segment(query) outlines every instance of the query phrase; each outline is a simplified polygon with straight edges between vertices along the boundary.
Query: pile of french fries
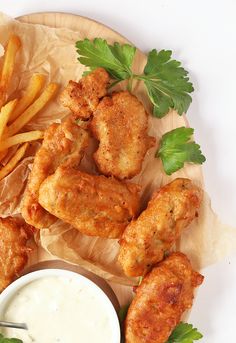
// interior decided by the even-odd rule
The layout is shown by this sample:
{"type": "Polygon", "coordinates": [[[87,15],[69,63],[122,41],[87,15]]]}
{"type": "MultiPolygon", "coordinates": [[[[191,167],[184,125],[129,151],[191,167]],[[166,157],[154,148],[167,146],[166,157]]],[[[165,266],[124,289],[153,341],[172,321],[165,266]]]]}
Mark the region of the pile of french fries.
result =
{"type": "Polygon", "coordinates": [[[22,132],[22,130],[27,123],[41,110],[46,106],[57,92],[58,86],[56,83],[50,83],[44,89],[45,79],[45,75],[37,74],[32,75],[27,88],[21,98],[17,99],[9,100],[8,92],[14,69],[18,52],[21,48],[21,41],[19,37],[13,34],[9,39],[3,58],[3,63],[0,78],[0,164],[10,151],[13,146],[17,146],[17,149],[6,164],[0,169],[0,180],[12,172],[17,165],[24,156],[29,145],[30,140],[31,141],[42,139],[44,134],[43,131],[36,131],[22,132]]]}

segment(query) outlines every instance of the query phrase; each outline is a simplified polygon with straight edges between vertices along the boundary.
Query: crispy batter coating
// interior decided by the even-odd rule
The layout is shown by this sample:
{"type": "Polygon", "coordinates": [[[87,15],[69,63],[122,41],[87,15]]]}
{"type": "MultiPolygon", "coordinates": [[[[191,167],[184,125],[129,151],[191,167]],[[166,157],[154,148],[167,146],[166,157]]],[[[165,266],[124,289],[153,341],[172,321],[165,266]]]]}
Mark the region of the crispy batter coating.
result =
{"type": "Polygon", "coordinates": [[[94,113],[94,117],[91,123],[91,129],[96,138],[100,141],[99,147],[94,156],[95,161],[100,171],[104,174],[109,176],[112,175],[120,179],[131,178],[136,175],[141,171],[143,160],[148,149],[155,145],[155,138],[148,136],[147,132],[148,126],[148,116],[141,102],[127,91],[117,93],[113,93],[111,97],[105,97],[100,103],[94,113]]]}
{"type": "Polygon", "coordinates": [[[97,236],[111,238],[116,238],[120,237],[125,228],[134,216],[136,215],[139,208],[139,193],[140,187],[134,184],[121,182],[113,178],[107,178],[103,176],[90,175],[71,168],[59,167],[54,174],[50,176],[42,183],[39,193],[39,202],[47,211],[78,229],[81,232],[90,236],[97,236]]]}
{"type": "Polygon", "coordinates": [[[175,242],[180,236],[182,232],[191,222],[196,216],[202,200],[202,191],[188,179],[178,178],[157,191],[149,202],[146,210],[142,212],[138,219],[133,221],[129,224],[124,232],[120,242],[121,246],[118,260],[119,259],[124,271],[127,276],[141,276],[145,274],[152,265],[162,260],[164,256],[165,251],[169,250],[175,242]]]}
{"type": "Polygon", "coordinates": [[[64,106],[69,108],[73,113],[75,118],[81,118],[86,119],[90,117],[97,107],[99,102],[100,98],[104,97],[107,93],[107,89],[109,81],[109,76],[107,72],[102,68],[98,68],[83,78],[78,82],[73,81],[69,81],[69,83],[65,89],[62,93],[60,98],[61,102],[64,106]]]}
{"type": "Polygon", "coordinates": [[[46,130],[42,145],[36,153],[32,170],[29,177],[27,188],[24,195],[22,205],[22,215],[27,223],[32,225],[37,228],[49,227],[57,219],[42,208],[38,201],[38,196],[40,185],[49,175],[53,174],[59,165],[70,166],[78,166],[83,156],[84,151],[88,144],[89,138],[88,132],[79,126],[74,121],[68,119],[61,124],[53,124],[46,130]]]}
{"type": "Polygon", "coordinates": [[[0,292],[10,284],[14,279],[24,268],[27,263],[28,259],[28,254],[30,250],[26,245],[28,239],[31,237],[32,233],[31,228],[21,221],[15,218],[8,217],[4,219],[0,217],[0,292]]]}
{"type": "Polygon", "coordinates": [[[200,285],[203,281],[203,276],[193,270],[189,260],[183,253],[173,253],[162,262],[152,269],[150,273],[145,276],[141,284],[136,291],[136,295],[128,311],[125,326],[125,331],[126,343],[165,343],[168,339],[172,331],[179,322],[184,311],[191,308],[194,296],[194,288],[200,285]]]}

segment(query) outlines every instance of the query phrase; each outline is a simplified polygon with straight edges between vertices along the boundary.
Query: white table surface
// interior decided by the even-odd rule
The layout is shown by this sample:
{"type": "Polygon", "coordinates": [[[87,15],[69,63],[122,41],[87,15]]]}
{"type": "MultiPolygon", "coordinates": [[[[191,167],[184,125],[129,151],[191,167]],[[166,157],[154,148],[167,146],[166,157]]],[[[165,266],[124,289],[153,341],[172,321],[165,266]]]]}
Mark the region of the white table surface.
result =
{"type": "MultiPolygon", "coordinates": [[[[126,37],[144,52],[154,48],[160,49],[164,48],[173,50],[176,58],[183,61],[184,67],[188,69],[195,87],[192,104],[188,112],[188,116],[191,126],[195,128],[195,136],[207,158],[204,169],[206,188],[211,197],[213,206],[224,222],[236,227],[236,155],[235,151],[236,129],[236,115],[235,111],[236,89],[235,85],[236,75],[236,22],[235,18],[236,10],[236,0],[200,0],[196,1],[184,0],[79,0],[43,0],[39,1],[29,0],[0,0],[0,10],[14,17],[33,12],[52,11],[68,12],[85,16],[95,19],[111,27],[126,37]]],[[[206,277],[204,284],[199,290],[189,321],[195,325],[204,333],[204,338],[199,342],[210,343],[235,342],[236,300],[236,257],[230,257],[221,262],[202,271],[206,277]]]]}

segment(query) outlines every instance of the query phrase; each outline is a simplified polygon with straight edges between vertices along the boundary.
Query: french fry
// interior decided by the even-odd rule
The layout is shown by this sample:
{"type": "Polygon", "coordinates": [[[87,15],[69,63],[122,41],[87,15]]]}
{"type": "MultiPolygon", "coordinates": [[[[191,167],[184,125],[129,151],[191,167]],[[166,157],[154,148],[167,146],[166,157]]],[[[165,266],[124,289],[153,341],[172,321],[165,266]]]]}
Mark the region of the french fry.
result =
{"type": "Polygon", "coordinates": [[[14,111],[11,115],[9,122],[10,123],[11,123],[29,107],[38,96],[43,87],[45,83],[45,76],[41,74],[34,74],[31,78],[29,83],[22,98],[19,101],[14,111]]]}
{"type": "Polygon", "coordinates": [[[7,96],[7,92],[12,76],[14,68],[16,55],[17,52],[21,46],[21,42],[19,37],[15,35],[12,35],[9,40],[7,46],[6,51],[4,56],[4,60],[2,70],[0,82],[0,108],[3,106],[6,101],[7,96]]]}
{"type": "Polygon", "coordinates": [[[4,138],[12,136],[18,132],[36,115],[50,100],[55,94],[59,86],[55,83],[50,83],[39,97],[39,98],[35,100],[35,102],[26,109],[14,122],[10,125],[6,131],[6,137],[4,134],[4,138]]]}
{"type": "Polygon", "coordinates": [[[18,101],[17,99],[16,99],[9,102],[4,106],[1,108],[0,115],[0,141],[1,141],[4,131],[5,130],[10,117],[18,101]]]}
{"type": "Polygon", "coordinates": [[[19,144],[35,140],[42,139],[43,139],[44,133],[45,132],[41,131],[35,130],[37,131],[31,131],[23,133],[18,134],[7,138],[0,142],[0,151],[3,151],[17,144],[19,144]]]}
{"type": "MultiPolygon", "coordinates": [[[[17,99],[16,99],[9,102],[4,106],[2,108],[0,112],[0,142],[6,128],[9,118],[11,115],[18,101],[17,99]]],[[[8,152],[8,149],[4,150],[6,151],[1,151],[0,154],[0,161],[2,161],[6,156],[8,152]]]]}
{"type": "Polygon", "coordinates": [[[0,171],[0,180],[1,180],[10,173],[11,173],[17,164],[23,157],[24,156],[29,144],[30,143],[25,143],[17,150],[15,154],[10,160],[0,171]]]}
{"type": "Polygon", "coordinates": [[[0,151],[0,162],[5,158],[8,153],[8,149],[7,149],[3,151],[0,151]]]}

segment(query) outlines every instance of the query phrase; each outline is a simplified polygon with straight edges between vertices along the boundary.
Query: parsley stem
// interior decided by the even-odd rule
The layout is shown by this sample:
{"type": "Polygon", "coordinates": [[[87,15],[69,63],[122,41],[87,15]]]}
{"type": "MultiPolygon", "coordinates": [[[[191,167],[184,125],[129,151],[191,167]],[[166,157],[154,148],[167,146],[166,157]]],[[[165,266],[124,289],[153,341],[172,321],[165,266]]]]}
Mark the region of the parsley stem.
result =
{"type": "Polygon", "coordinates": [[[133,80],[133,76],[132,74],[128,81],[127,90],[130,92],[132,92],[132,86],[133,80]]]}
{"type": "Polygon", "coordinates": [[[140,80],[146,81],[145,80],[149,79],[150,78],[142,74],[141,75],[135,74],[134,73],[132,77],[135,79],[140,80]]]}
{"type": "Polygon", "coordinates": [[[134,78],[138,80],[145,81],[159,81],[159,80],[156,75],[147,75],[143,74],[139,75],[138,74],[134,74],[133,77],[134,78]]]}

